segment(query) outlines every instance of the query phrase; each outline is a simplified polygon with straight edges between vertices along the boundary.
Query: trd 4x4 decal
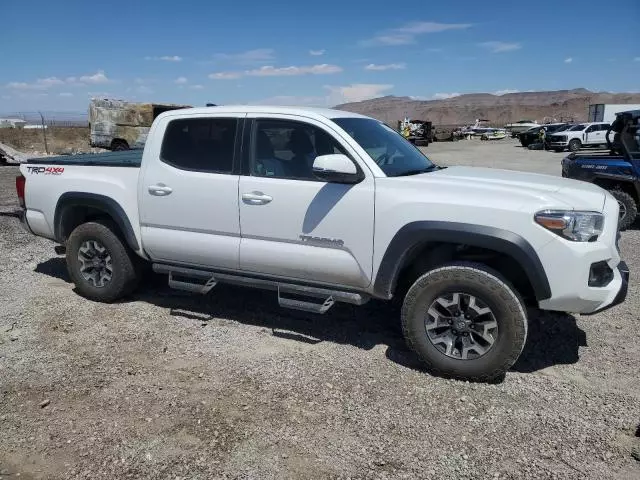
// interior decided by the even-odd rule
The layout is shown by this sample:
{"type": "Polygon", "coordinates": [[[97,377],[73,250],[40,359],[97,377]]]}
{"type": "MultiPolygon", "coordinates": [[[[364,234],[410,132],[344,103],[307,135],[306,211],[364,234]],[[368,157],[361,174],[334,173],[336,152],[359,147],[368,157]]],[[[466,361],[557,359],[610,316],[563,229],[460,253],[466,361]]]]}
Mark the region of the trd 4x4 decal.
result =
{"type": "Polygon", "coordinates": [[[28,173],[34,174],[57,175],[61,175],[64,171],[64,167],[47,167],[27,166],[28,173]]]}

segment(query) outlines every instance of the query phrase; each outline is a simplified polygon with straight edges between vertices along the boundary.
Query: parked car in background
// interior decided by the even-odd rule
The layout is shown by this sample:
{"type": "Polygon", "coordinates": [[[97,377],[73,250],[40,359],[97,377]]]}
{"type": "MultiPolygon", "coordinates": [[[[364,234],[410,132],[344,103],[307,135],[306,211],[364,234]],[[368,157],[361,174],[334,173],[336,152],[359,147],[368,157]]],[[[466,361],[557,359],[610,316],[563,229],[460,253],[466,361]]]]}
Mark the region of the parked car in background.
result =
{"type": "Polygon", "coordinates": [[[426,146],[433,141],[432,138],[432,122],[421,120],[410,120],[405,118],[404,120],[398,122],[398,132],[402,134],[406,139],[417,146],[426,146]]]}
{"type": "Polygon", "coordinates": [[[574,153],[584,147],[608,146],[607,133],[610,127],[610,123],[598,122],[595,123],[583,123],[575,125],[568,129],[560,132],[547,135],[546,142],[549,148],[558,152],[564,151],[566,149],[574,153]]]}
{"type": "Polygon", "coordinates": [[[518,135],[519,140],[523,147],[528,147],[529,145],[540,141],[541,137],[541,131],[545,131],[545,136],[554,133],[570,128],[573,124],[561,123],[555,123],[551,124],[547,124],[530,128],[530,129],[518,135]]]}
{"type": "Polygon", "coordinates": [[[90,146],[113,150],[139,149],[143,148],[150,128],[153,121],[160,113],[171,110],[190,107],[185,105],[150,103],[137,103],[106,99],[92,99],[89,108],[90,146]]]}

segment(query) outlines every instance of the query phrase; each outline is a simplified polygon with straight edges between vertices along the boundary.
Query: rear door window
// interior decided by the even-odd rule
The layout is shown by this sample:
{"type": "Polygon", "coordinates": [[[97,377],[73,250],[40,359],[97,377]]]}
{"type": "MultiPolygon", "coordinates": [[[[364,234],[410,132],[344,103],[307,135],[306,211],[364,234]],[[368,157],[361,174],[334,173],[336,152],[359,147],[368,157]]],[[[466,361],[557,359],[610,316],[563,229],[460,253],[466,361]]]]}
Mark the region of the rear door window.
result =
{"type": "Polygon", "coordinates": [[[163,162],[179,169],[209,173],[217,173],[230,174],[233,169],[235,144],[238,127],[238,118],[189,118],[170,121],[166,129],[161,149],[160,158],[163,162]]]}

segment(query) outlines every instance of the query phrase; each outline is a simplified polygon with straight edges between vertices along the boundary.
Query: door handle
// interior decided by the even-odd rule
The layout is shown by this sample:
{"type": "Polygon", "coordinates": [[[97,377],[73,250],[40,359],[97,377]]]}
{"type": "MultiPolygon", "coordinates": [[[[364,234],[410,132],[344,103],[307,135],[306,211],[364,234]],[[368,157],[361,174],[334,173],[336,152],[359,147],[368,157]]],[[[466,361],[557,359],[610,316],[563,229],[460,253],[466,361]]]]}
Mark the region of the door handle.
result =
{"type": "Polygon", "coordinates": [[[244,203],[252,205],[262,205],[267,204],[272,201],[272,196],[266,195],[261,192],[257,192],[253,192],[247,193],[242,194],[242,199],[244,203]]]}
{"type": "Polygon", "coordinates": [[[159,196],[164,196],[168,195],[172,193],[172,188],[169,187],[161,183],[158,184],[149,186],[148,188],[148,192],[152,195],[159,196]]]}

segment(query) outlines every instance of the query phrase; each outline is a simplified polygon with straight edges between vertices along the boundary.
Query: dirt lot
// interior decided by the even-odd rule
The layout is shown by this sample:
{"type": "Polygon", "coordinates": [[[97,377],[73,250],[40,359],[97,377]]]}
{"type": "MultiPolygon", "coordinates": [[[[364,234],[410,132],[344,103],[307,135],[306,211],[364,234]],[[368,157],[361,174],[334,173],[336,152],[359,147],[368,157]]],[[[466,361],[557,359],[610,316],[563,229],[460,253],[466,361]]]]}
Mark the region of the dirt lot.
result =
{"type": "MultiPolygon", "coordinates": [[[[48,149],[51,154],[67,154],[92,151],[89,142],[89,127],[50,127],[46,129],[48,149]]],[[[0,131],[0,143],[4,143],[24,153],[33,153],[37,155],[42,155],[46,153],[44,141],[43,131],[36,129],[14,129],[2,128],[0,131]]]]}
{"type": "MultiPolygon", "coordinates": [[[[531,315],[530,338],[521,359],[501,384],[473,384],[436,378],[424,373],[404,345],[399,329],[397,312],[387,305],[373,302],[362,308],[341,306],[320,317],[278,309],[273,293],[218,286],[206,298],[169,291],[161,281],[146,285],[133,299],[114,305],[95,304],[76,295],[66,273],[63,258],[55,256],[52,243],[24,233],[13,215],[17,208],[13,185],[16,167],[0,167],[0,474],[2,478],[122,479],[299,478],[433,478],[640,479],[640,417],[640,287],[640,230],[624,232],[620,248],[633,273],[627,303],[596,316],[531,315]]],[[[496,144],[475,142],[431,145],[426,150],[438,162],[512,167],[559,174],[558,154],[520,150],[512,141],[496,144]]]]}

